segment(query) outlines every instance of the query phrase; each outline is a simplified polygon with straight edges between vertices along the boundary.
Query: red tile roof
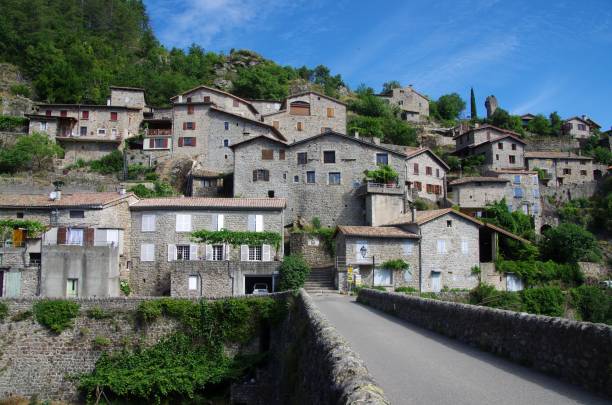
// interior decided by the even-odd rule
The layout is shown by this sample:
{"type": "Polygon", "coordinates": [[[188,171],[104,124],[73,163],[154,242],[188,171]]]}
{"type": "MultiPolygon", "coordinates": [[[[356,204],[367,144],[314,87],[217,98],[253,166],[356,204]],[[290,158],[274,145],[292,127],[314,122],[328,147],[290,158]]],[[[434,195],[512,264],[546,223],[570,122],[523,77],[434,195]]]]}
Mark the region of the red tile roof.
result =
{"type": "Polygon", "coordinates": [[[60,200],[51,200],[48,195],[39,194],[33,195],[4,194],[0,195],[0,207],[5,208],[49,208],[72,207],[95,208],[101,208],[105,205],[134,196],[132,193],[121,195],[116,192],[102,192],[98,193],[62,193],[60,200]]]}
{"type": "Polygon", "coordinates": [[[408,159],[415,157],[423,153],[427,153],[442,166],[446,168],[446,170],[450,170],[450,167],[439,157],[432,151],[428,148],[419,148],[415,149],[410,147],[406,147],[405,152],[408,159]]]}
{"type": "Polygon", "coordinates": [[[593,157],[576,155],[577,154],[569,152],[549,151],[537,151],[533,152],[525,152],[525,158],[533,158],[556,159],[564,159],[585,160],[592,160],[593,157]]]}
{"type": "Polygon", "coordinates": [[[169,197],[167,198],[155,198],[143,199],[132,205],[130,209],[169,208],[183,208],[187,209],[200,208],[206,209],[209,208],[226,208],[231,209],[242,208],[271,209],[283,209],[286,205],[286,200],[282,198],[222,198],[200,197],[169,197]]]}
{"type": "Polygon", "coordinates": [[[383,227],[361,226],[343,226],[338,226],[338,232],[342,233],[348,236],[379,237],[377,238],[406,238],[419,239],[418,235],[401,229],[396,227],[383,227]]]}
{"type": "Polygon", "coordinates": [[[450,186],[472,183],[478,182],[501,183],[506,183],[510,180],[497,177],[465,177],[463,178],[457,179],[450,182],[449,183],[450,186]]]}
{"type": "Polygon", "coordinates": [[[218,112],[242,119],[252,123],[252,124],[269,129],[273,133],[281,140],[285,141],[287,140],[279,130],[273,126],[266,123],[237,114],[231,112],[218,107],[215,105],[210,105],[210,109],[218,112]]]}
{"type": "Polygon", "coordinates": [[[491,129],[518,137],[520,137],[520,134],[516,133],[516,132],[497,127],[493,125],[488,124],[484,124],[476,128],[471,128],[468,130],[459,134],[454,136],[453,139],[455,139],[465,134],[472,132],[476,132],[485,129],[491,129]]]}
{"type": "Polygon", "coordinates": [[[442,209],[422,211],[417,211],[416,221],[412,222],[412,214],[410,213],[404,214],[387,224],[387,225],[391,225],[410,224],[415,223],[418,225],[422,225],[435,219],[447,214],[454,214],[462,217],[482,227],[483,223],[468,215],[450,208],[442,209]]]}

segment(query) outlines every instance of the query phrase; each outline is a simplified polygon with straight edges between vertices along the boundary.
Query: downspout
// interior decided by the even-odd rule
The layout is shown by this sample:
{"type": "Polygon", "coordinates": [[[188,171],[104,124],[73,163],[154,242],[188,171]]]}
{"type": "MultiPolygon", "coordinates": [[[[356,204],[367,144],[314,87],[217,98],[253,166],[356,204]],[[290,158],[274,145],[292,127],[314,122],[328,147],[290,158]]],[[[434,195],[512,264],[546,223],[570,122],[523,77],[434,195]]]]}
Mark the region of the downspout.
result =
{"type": "Polygon", "coordinates": [[[419,246],[419,293],[423,292],[422,291],[422,276],[423,272],[422,263],[422,238],[421,229],[419,226],[418,230],[419,240],[418,242],[419,246]]]}

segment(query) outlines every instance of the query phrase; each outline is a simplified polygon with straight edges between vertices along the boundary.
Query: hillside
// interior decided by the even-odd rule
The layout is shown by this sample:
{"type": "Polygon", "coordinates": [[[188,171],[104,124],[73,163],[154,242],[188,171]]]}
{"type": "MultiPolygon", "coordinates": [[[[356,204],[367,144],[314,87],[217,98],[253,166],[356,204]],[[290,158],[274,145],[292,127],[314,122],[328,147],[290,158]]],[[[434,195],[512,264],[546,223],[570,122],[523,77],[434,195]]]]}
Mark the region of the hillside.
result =
{"type": "Polygon", "coordinates": [[[32,94],[36,100],[69,103],[83,102],[104,103],[111,85],[146,87],[148,102],[153,105],[165,105],[171,96],[201,84],[214,85],[244,97],[257,98],[283,98],[293,88],[313,87],[332,96],[339,97],[347,92],[340,75],[331,75],[328,68],[320,65],[314,68],[281,66],[250,51],[232,51],[228,54],[209,52],[194,44],[187,50],[164,48],[156,38],[151,28],[144,4],[139,0],[84,0],[78,1],[4,0],[0,17],[0,62],[8,62],[17,66],[32,83],[32,94]]]}

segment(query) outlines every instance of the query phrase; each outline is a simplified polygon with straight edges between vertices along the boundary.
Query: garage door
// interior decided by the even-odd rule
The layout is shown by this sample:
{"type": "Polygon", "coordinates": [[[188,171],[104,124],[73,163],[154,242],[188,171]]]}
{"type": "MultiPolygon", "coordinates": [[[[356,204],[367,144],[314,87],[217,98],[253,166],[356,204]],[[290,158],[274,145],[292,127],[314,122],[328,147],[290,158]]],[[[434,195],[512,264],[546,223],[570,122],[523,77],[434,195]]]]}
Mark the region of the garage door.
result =
{"type": "Polygon", "coordinates": [[[256,283],[258,288],[265,286],[268,292],[269,293],[274,292],[275,288],[273,276],[245,276],[245,294],[252,294],[256,283]]]}

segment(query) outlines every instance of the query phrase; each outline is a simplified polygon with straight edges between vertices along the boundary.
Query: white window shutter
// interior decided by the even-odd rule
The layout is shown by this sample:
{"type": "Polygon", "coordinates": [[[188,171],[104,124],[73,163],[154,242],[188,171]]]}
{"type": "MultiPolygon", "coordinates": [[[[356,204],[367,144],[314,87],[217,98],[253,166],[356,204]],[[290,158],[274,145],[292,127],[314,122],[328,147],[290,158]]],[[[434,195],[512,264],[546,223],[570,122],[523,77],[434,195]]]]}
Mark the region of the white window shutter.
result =
{"type": "Polygon", "coordinates": [[[264,244],[262,247],[262,261],[271,261],[271,246],[267,244],[264,244]]]}
{"type": "Polygon", "coordinates": [[[461,241],[461,245],[462,253],[464,254],[468,254],[468,242],[467,240],[463,240],[461,241]]]}
{"type": "Polygon", "coordinates": [[[176,231],[179,232],[190,232],[191,230],[191,215],[189,214],[176,214],[176,231]]]}
{"type": "Polygon", "coordinates": [[[219,231],[223,229],[224,227],[224,215],[222,214],[218,214],[217,217],[217,229],[215,230],[219,231]]]}
{"type": "Polygon", "coordinates": [[[143,262],[155,261],[154,248],[154,244],[150,244],[146,243],[147,244],[141,244],[140,259],[143,262]]]}
{"type": "Polygon", "coordinates": [[[248,245],[241,245],[240,247],[241,257],[241,261],[248,261],[249,256],[249,252],[248,245]]]}
{"type": "Polygon", "coordinates": [[[184,216],[185,220],[184,219],[185,223],[184,222],[185,227],[184,230],[188,232],[191,232],[192,229],[191,224],[191,215],[186,215],[184,216]]]}
{"type": "Polygon", "coordinates": [[[176,226],[175,231],[177,232],[181,232],[182,230],[182,220],[183,216],[180,214],[176,214],[176,226]]]}
{"type": "Polygon", "coordinates": [[[263,232],[264,228],[263,219],[263,215],[257,215],[255,216],[256,220],[256,227],[255,231],[258,232],[263,232]]]}
{"type": "Polygon", "coordinates": [[[190,244],[190,260],[198,260],[198,245],[196,244],[190,244]]]}
{"type": "Polygon", "coordinates": [[[211,229],[212,231],[216,231],[219,230],[218,227],[218,214],[212,214],[212,220],[211,229]]]}
{"type": "Polygon", "coordinates": [[[230,260],[230,246],[229,244],[225,244],[224,247],[224,255],[223,259],[226,260],[230,260]]]}
{"type": "Polygon", "coordinates": [[[168,244],[168,261],[175,261],[177,256],[176,251],[176,245],[172,244],[168,244]]]}
{"type": "Polygon", "coordinates": [[[248,231],[253,232],[257,231],[256,230],[256,216],[254,215],[248,215],[248,231]]]}
{"type": "Polygon", "coordinates": [[[413,245],[411,241],[405,241],[403,245],[404,255],[409,256],[411,256],[413,252],[413,245]]]}
{"type": "Polygon", "coordinates": [[[206,260],[213,260],[213,249],[212,245],[208,244],[207,244],[205,248],[205,255],[206,260]]]}
{"type": "Polygon", "coordinates": [[[142,216],[141,231],[146,232],[156,231],[155,230],[156,220],[156,216],[153,214],[143,214],[142,216]]]}

